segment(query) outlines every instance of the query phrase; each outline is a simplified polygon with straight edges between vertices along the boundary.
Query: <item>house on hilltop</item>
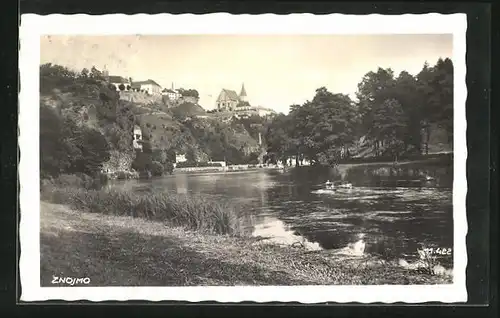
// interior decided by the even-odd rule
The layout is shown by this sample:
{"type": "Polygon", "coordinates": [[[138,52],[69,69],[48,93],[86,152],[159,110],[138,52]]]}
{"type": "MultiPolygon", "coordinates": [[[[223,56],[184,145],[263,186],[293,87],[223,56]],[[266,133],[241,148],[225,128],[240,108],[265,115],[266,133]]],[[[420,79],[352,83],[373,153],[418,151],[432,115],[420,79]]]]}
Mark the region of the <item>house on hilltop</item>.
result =
{"type": "Polygon", "coordinates": [[[129,78],[124,77],[115,75],[109,75],[109,71],[107,69],[105,64],[102,73],[103,78],[110,84],[114,86],[117,91],[124,90],[130,90],[131,88],[131,79],[129,78]]]}
{"type": "Polygon", "coordinates": [[[182,96],[181,91],[180,93],[178,89],[174,89],[174,85],[172,82],[172,85],[170,89],[165,88],[165,89],[162,90],[161,94],[168,97],[169,99],[173,101],[177,100],[182,96]]]}
{"type": "Polygon", "coordinates": [[[237,107],[235,111],[234,112],[234,116],[237,118],[247,118],[253,116],[267,117],[275,115],[276,113],[274,110],[260,106],[240,106],[242,107],[237,107]]]}
{"type": "Polygon", "coordinates": [[[181,96],[181,95],[178,91],[170,89],[164,89],[161,94],[168,97],[171,100],[176,100],[180,98],[181,96]]]}
{"type": "Polygon", "coordinates": [[[117,91],[126,90],[128,90],[127,91],[131,89],[131,80],[121,76],[107,76],[107,78],[106,78],[109,83],[114,86],[117,91]]]}
{"type": "Polygon", "coordinates": [[[131,88],[137,91],[144,91],[151,95],[160,95],[162,91],[162,87],[158,83],[151,79],[147,79],[149,80],[143,81],[133,82],[131,86],[133,87],[131,88]]]}
{"type": "Polygon", "coordinates": [[[273,109],[260,106],[257,106],[256,109],[259,116],[264,117],[272,116],[276,115],[276,113],[273,109]]]}

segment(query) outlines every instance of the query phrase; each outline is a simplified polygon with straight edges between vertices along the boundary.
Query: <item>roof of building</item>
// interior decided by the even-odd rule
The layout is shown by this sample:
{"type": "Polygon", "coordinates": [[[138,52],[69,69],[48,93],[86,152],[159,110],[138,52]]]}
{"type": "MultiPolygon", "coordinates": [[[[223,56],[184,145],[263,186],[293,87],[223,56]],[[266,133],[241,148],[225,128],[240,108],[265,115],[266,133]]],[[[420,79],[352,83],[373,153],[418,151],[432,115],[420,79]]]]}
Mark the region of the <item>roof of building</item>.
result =
{"type": "Polygon", "coordinates": [[[128,83],[130,82],[129,79],[119,76],[108,76],[108,81],[112,83],[128,83]]]}
{"type": "Polygon", "coordinates": [[[234,90],[222,89],[222,91],[226,93],[227,97],[232,100],[238,101],[239,100],[239,96],[237,94],[234,90]]]}
{"type": "Polygon", "coordinates": [[[245,97],[247,96],[246,91],[244,85],[245,84],[242,84],[241,93],[240,91],[240,96],[243,96],[241,97],[245,96],[245,97]]]}
{"type": "Polygon", "coordinates": [[[150,84],[155,85],[159,87],[161,87],[162,86],[158,84],[158,83],[151,79],[150,79],[143,81],[139,81],[133,82],[132,86],[137,87],[141,85],[145,85],[150,84]]]}

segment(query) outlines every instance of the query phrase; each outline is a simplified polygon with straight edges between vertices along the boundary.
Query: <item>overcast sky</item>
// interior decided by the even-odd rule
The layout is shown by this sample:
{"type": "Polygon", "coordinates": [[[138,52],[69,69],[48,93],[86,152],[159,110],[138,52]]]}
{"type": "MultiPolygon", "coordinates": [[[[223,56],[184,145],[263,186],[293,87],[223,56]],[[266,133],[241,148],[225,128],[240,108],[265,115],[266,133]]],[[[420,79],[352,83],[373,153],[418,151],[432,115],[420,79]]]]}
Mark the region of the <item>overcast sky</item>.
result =
{"type": "Polygon", "coordinates": [[[290,104],[299,104],[313,98],[315,90],[323,85],[331,92],[353,95],[363,75],[380,67],[390,67],[397,73],[405,69],[412,74],[418,73],[426,60],[432,65],[440,58],[452,57],[452,35],[368,35],[364,36],[346,35],[255,35],[220,35],[116,36],[47,36],[41,38],[41,63],[55,63],[79,70],[96,66],[99,70],[106,66],[111,75],[118,75],[138,80],[153,79],[164,87],[170,87],[173,81],[175,88],[194,88],[200,92],[200,104],[206,109],[214,108],[216,99],[222,88],[231,89],[239,93],[244,82],[250,104],[268,107],[287,114],[290,104]]]}

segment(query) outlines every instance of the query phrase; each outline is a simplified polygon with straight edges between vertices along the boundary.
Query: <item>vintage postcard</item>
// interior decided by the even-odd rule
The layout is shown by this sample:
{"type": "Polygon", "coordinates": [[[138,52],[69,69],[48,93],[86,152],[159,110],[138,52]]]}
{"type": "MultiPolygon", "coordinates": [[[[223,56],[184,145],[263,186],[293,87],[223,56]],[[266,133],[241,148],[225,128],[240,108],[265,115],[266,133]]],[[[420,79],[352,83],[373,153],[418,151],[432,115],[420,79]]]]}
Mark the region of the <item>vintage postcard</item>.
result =
{"type": "Polygon", "coordinates": [[[466,156],[466,18],[465,14],[383,15],[235,15],[219,13],[203,15],[22,15],[20,31],[20,180],[21,300],[117,300],[321,303],[466,302],[466,156]]]}

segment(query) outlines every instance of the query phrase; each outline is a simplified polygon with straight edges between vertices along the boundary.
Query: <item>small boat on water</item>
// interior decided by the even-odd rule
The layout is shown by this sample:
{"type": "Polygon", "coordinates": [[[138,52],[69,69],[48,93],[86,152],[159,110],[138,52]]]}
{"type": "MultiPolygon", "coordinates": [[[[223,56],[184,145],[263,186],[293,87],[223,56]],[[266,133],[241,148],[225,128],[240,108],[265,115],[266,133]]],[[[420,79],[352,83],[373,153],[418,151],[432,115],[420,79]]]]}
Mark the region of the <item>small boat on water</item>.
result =
{"type": "Polygon", "coordinates": [[[346,181],[340,181],[336,183],[334,183],[334,187],[340,189],[352,189],[352,187],[353,187],[351,183],[346,181]]]}
{"type": "Polygon", "coordinates": [[[325,181],[325,186],[324,190],[337,191],[335,190],[344,189],[352,189],[352,187],[353,187],[351,183],[346,181],[340,181],[332,182],[329,180],[328,179],[326,183],[325,181]]]}
{"type": "Polygon", "coordinates": [[[334,182],[332,182],[329,180],[328,179],[325,183],[325,190],[334,190],[333,183],[334,182]]]}

